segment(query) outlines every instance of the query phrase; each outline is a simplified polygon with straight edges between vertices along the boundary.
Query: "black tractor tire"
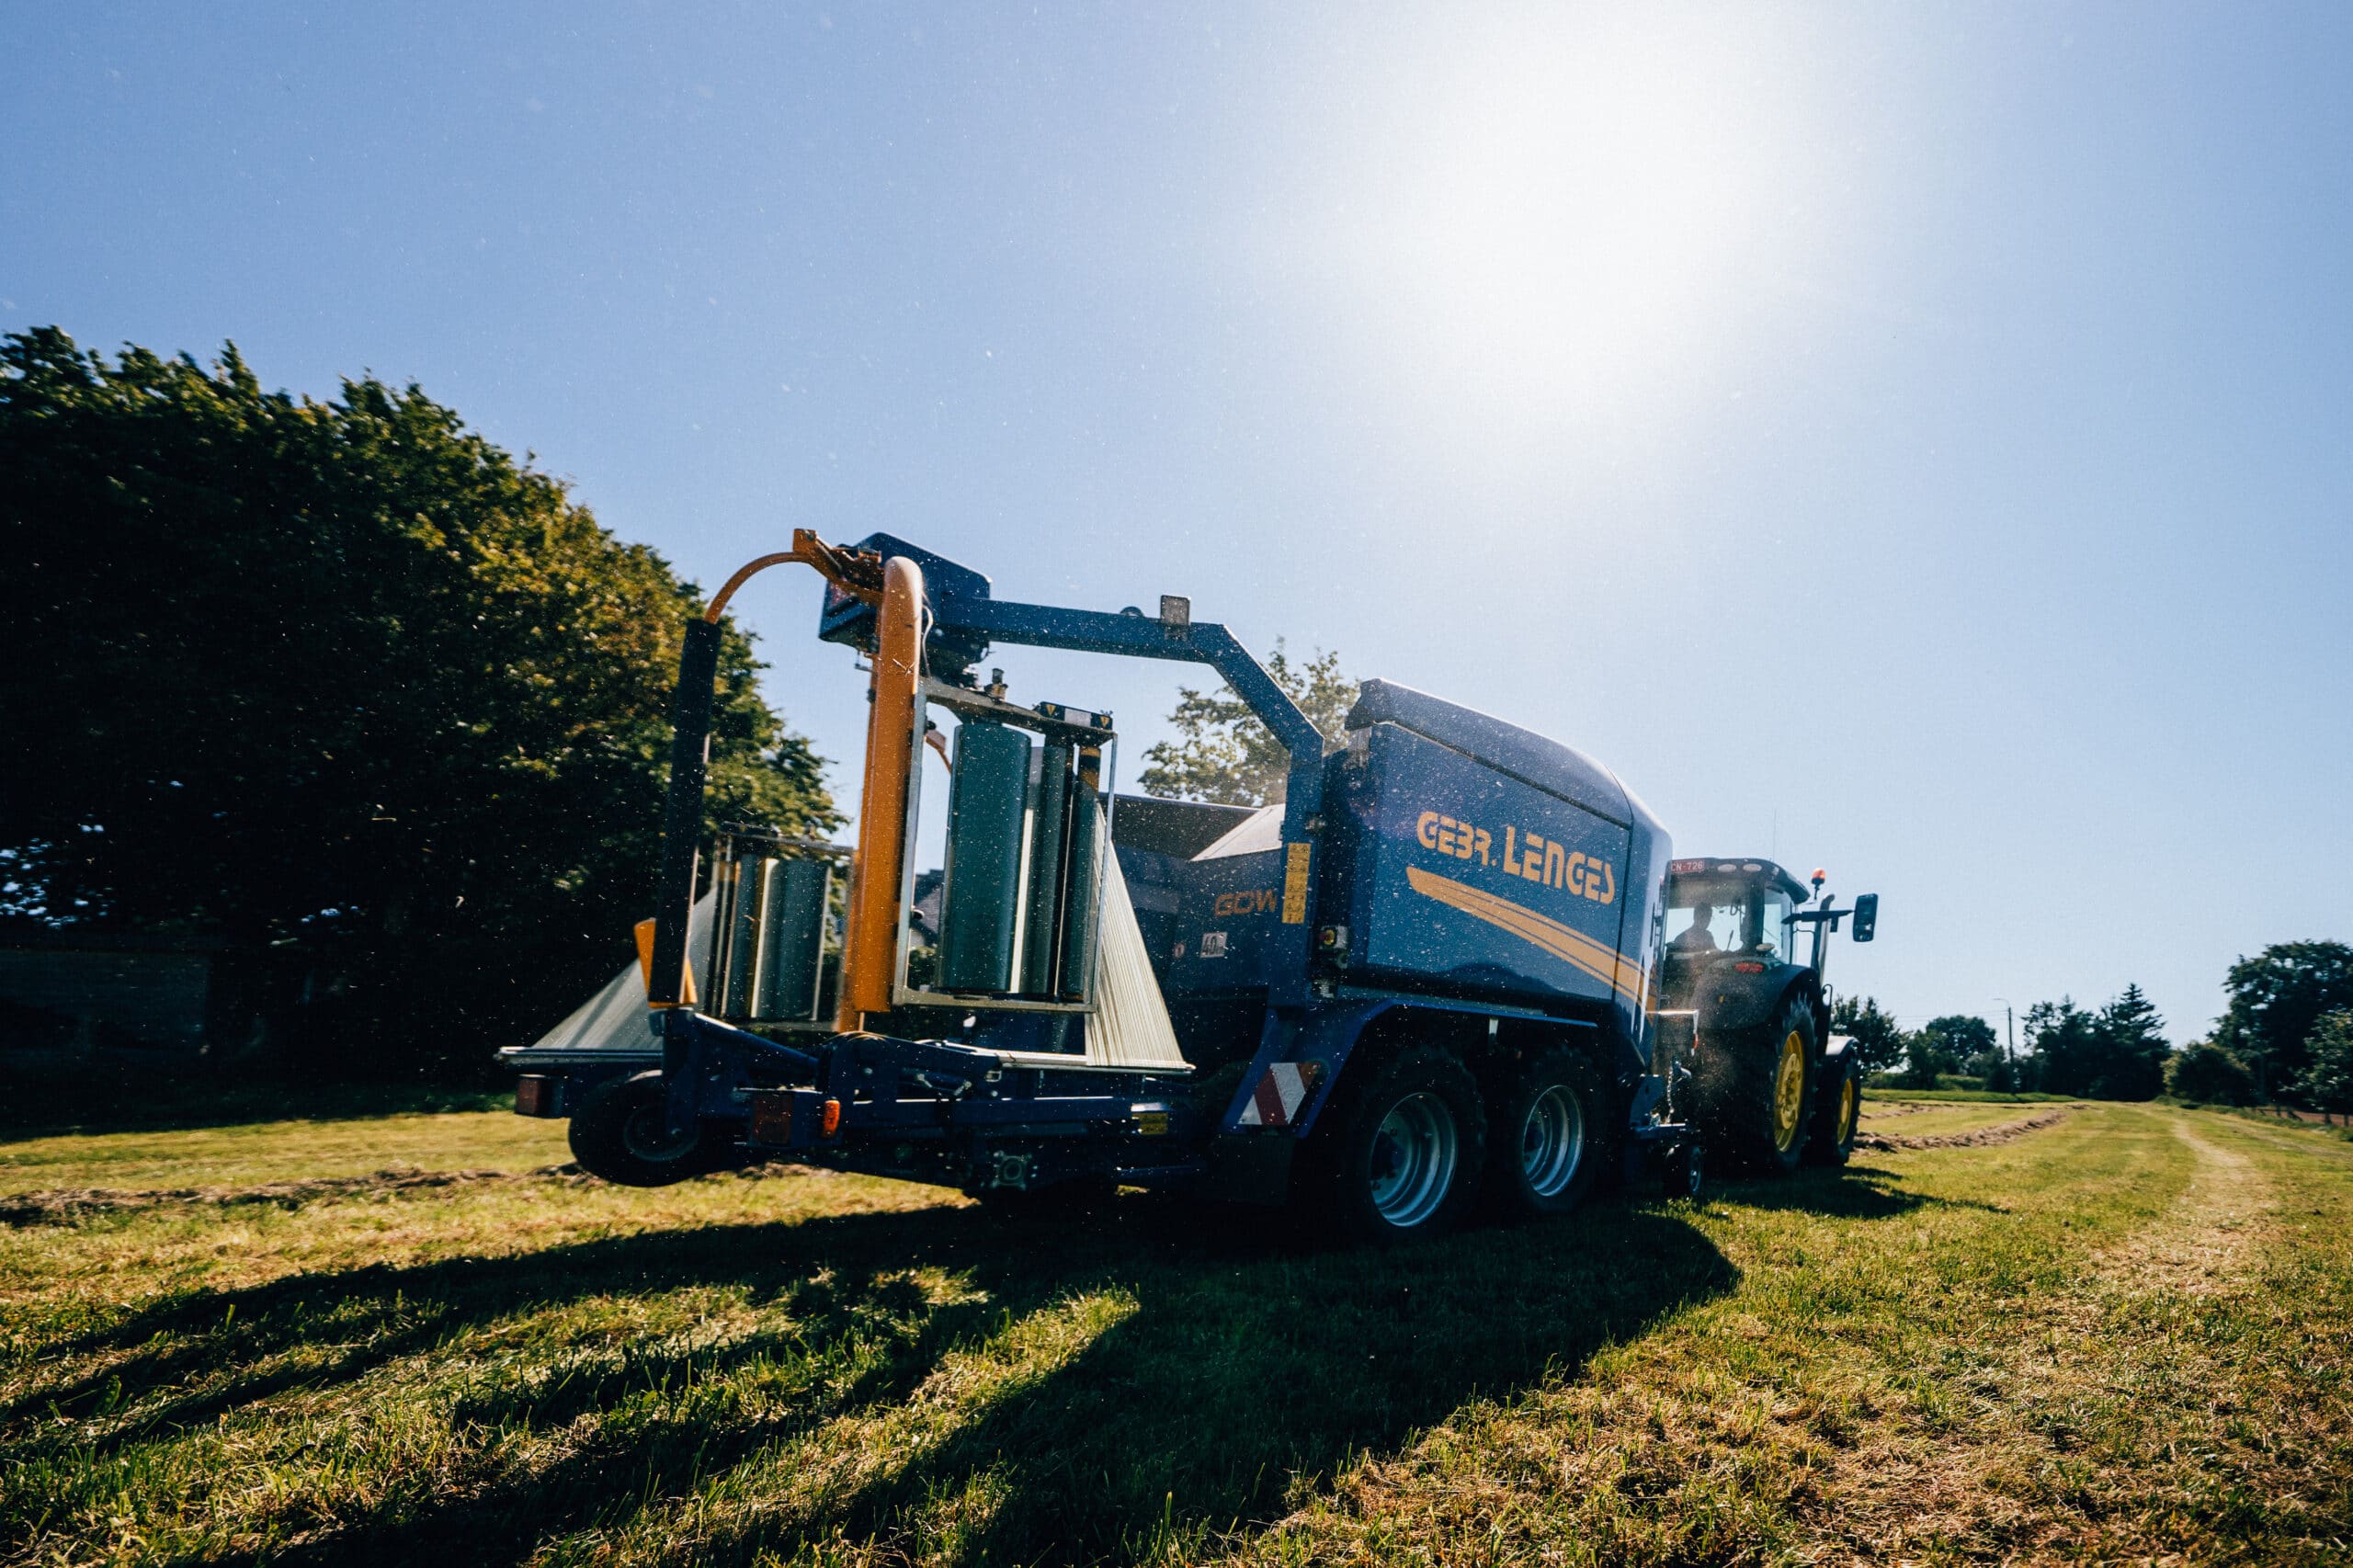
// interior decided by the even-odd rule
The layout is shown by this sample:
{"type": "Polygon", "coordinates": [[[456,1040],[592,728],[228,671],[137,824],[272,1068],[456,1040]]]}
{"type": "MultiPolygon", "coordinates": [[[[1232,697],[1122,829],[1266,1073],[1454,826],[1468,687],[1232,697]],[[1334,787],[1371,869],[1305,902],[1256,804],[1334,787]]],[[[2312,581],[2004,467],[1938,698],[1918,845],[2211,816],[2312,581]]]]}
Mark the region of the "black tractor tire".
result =
{"type": "Polygon", "coordinates": [[[586,1172],[617,1185],[643,1187],[666,1186],[707,1173],[724,1162],[713,1160],[699,1131],[682,1140],[669,1138],[665,1126],[665,1089],[659,1071],[650,1071],[604,1084],[590,1093],[571,1118],[567,1136],[574,1159],[586,1172]]]}
{"type": "Polygon", "coordinates": [[[1811,1130],[1803,1158],[1807,1165],[1835,1167],[1847,1164],[1855,1145],[1859,1130],[1862,1093],[1861,1071],[1850,1050],[1824,1059],[1811,1130]]]}
{"type": "Polygon", "coordinates": [[[1517,1219],[1571,1213],[1588,1197],[1599,1176],[1619,1156],[1618,1129],[1624,1118],[1615,1113],[1605,1072],[1585,1053],[1561,1048],[1544,1053],[1516,1076],[1499,1100],[1490,1130],[1487,1178],[1490,1203],[1501,1214],[1517,1219]]]}
{"type": "Polygon", "coordinates": [[[1341,1235],[1354,1241],[1391,1244],[1441,1234],[1460,1224],[1478,1200],[1486,1148],[1486,1119],[1476,1082],[1464,1065],[1450,1054],[1429,1048],[1410,1048],[1387,1064],[1350,1063],[1363,1081],[1346,1074],[1302,1153],[1302,1198],[1310,1210],[1328,1217],[1341,1235]]]}
{"type": "Polygon", "coordinates": [[[1700,1040],[1696,1071],[1699,1108],[1711,1153],[1738,1168],[1779,1175],[1798,1167],[1812,1131],[1817,1066],[1815,1026],[1808,997],[1794,994],[1766,1027],[1708,1034],[1700,1040]]]}

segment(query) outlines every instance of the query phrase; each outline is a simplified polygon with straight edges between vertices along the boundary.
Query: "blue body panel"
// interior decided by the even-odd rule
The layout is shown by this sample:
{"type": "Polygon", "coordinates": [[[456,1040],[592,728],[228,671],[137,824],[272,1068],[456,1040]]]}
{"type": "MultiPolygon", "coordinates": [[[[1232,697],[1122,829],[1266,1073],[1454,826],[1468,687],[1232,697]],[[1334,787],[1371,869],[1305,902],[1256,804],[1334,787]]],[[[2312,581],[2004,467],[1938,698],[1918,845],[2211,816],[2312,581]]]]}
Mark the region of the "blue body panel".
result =
{"type": "Polygon", "coordinates": [[[1283,854],[1277,849],[1187,863],[1178,892],[1178,914],[1172,943],[1153,958],[1164,976],[1164,989],[1171,994],[1226,991],[1270,985],[1279,978],[1279,966],[1291,961],[1280,920],[1284,878],[1283,854]]]}
{"type": "Polygon", "coordinates": [[[1351,980],[1520,1002],[1574,1003],[1609,1010],[1623,993],[1640,1000],[1640,966],[1620,962],[1620,937],[1631,893],[1629,828],[1575,801],[1537,788],[1396,725],[1383,722],[1365,732],[1341,773],[1334,816],[1344,824],[1345,846],[1335,845],[1351,980]]]}
{"type": "Polygon", "coordinates": [[[1612,772],[1574,748],[1469,708],[1382,679],[1365,681],[1345,724],[1350,733],[1387,722],[1440,744],[1485,767],[1574,803],[1617,824],[1628,824],[1643,812],[1612,772]]]}

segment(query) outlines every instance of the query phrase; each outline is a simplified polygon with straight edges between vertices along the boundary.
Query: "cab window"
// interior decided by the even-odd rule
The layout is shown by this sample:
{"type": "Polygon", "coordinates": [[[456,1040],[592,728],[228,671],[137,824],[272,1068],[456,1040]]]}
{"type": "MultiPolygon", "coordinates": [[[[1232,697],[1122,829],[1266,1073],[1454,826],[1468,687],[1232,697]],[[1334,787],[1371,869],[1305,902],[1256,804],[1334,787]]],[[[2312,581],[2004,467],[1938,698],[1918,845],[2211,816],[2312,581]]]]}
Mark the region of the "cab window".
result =
{"type": "Polygon", "coordinates": [[[1732,952],[1748,947],[1750,906],[1746,890],[1724,887],[1686,886],[1670,891],[1665,930],[1667,951],[1678,955],[1732,952]]]}
{"type": "Polygon", "coordinates": [[[1791,901],[1786,893],[1778,889],[1764,894],[1760,902],[1760,928],[1756,941],[1759,948],[1770,947],[1784,962],[1796,963],[1796,926],[1786,918],[1792,913],[1791,901]]]}

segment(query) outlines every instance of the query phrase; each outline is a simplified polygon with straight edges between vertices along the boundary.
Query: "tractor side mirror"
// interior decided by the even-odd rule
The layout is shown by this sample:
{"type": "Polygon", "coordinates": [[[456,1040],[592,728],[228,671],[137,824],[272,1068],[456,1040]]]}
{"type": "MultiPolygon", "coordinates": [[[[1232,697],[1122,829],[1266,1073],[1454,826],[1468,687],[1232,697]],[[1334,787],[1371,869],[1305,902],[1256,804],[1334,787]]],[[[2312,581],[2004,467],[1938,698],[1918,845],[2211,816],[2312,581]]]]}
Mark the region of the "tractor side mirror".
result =
{"type": "Polygon", "coordinates": [[[1853,911],[1852,940],[1858,943],[1867,943],[1874,938],[1880,895],[1872,893],[1858,896],[1853,911]]]}

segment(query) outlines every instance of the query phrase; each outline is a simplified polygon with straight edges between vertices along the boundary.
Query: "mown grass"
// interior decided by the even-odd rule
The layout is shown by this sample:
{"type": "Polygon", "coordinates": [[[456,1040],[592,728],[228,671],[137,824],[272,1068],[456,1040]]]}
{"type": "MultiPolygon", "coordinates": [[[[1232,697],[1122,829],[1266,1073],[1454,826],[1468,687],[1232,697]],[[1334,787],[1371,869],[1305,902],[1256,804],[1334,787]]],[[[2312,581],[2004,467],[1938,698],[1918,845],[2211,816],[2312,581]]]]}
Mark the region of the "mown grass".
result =
{"type": "MultiPolygon", "coordinates": [[[[1867,1154],[1845,1175],[1723,1187],[1701,1205],[1621,1199],[1551,1225],[1484,1230],[1391,1254],[1321,1250],[1277,1218],[1131,1199],[1086,1223],[1006,1219],[932,1189],[807,1173],[711,1179],[643,1194],[556,1175],[267,1202],[184,1201],[0,1232],[0,1560],[23,1562],[855,1562],[1475,1561],[1684,1562],[2162,1558],[2256,1562],[2342,1560],[2353,1508],[2353,1149],[2298,1129],[2161,1108],[2091,1107],[2001,1144],[1867,1154]]],[[[508,1117],[429,1116],[123,1136],[0,1145],[6,1170],[58,1187],[226,1187],[332,1165],[540,1168],[551,1129],[508,1117]]]]}

